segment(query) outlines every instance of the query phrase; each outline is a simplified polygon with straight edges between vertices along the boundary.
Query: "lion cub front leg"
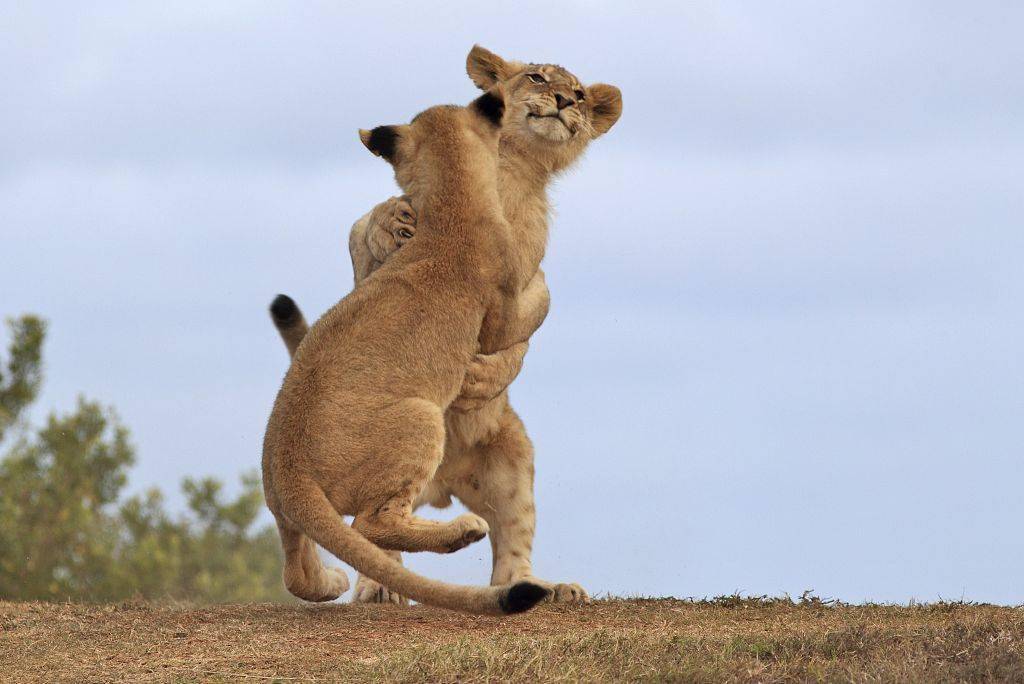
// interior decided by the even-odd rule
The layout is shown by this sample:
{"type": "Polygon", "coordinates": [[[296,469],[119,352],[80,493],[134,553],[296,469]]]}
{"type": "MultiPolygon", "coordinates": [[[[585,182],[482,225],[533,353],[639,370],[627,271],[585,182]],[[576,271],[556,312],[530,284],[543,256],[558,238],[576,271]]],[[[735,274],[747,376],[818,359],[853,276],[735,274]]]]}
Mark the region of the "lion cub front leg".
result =
{"type": "Polygon", "coordinates": [[[455,410],[465,412],[476,410],[502,393],[519,374],[528,346],[528,339],[545,320],[550,306],[550,295],[543,272],[539,270],[516,299],[513,316],[504,324],[507,339],[517,340],[515,344],[491,354],[477,354],[468,367],[459,395],[451,406],[455,410]]]}
{"type": "Polygon", "coordinates": [[[467,370],[459,395],[451,404],[451,408],[457,411],[466,412],[477,410],[503,392],[520,373],[529,342],[521,342],[492,354],[477,354],[467,370]]]}
{"type": "Polygon", "coordinates": [[[514,314],[506,323],[506,338],[515,343],[526,342],[545,320],[550,308],[550,293],[546,284],[546,279],[542,270],[539,269],[515,300],[514,314]]]}

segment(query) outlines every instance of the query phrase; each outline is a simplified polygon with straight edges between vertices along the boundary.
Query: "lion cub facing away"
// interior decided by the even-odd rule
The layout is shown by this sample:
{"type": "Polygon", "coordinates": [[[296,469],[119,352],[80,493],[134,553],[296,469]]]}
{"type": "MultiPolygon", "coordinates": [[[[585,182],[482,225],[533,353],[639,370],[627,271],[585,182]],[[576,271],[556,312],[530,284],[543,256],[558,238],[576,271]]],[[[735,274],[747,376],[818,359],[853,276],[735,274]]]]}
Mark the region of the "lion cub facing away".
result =
{"type": "MultiPolygon", "coordinates": [[[[383,550],[452,552],[484,537],[489,529],[482,518],[468,513],[444,524],[413,516],[412,505],[441,463],[445,436],[444,412],[458,393],[468,365],[481,344],[510,326],[522,326],[524,340],[533,329],[537,312],[515,303],[517,295],[530,301],[532,286],[526,288],[509,257],[511,236],[498,199],[496,174],[499,133],[504,111],[503,93],[491,90],[466,107],[440,106],[426,110],[404,126],[384,126],[359,133],[367,148],[391,162],[398,182],[420,216],[417,237],[319,320],[299,345],[270,417],[264,442],[263,478],[267,502],[276,519],[285,553],[284,581],[292,594],[308,600],[332,600],[349,588],[344,572],[321,565],[313,541],[372,579],[419,602],[474,613],[508,613],[525,611],[547,596],[547,589],[529,582],[495,587],[466,587],[434,581],[410,572],[383,550]],[[341,516],[354,515],[351,528],[341,516]]],[[[542,292],[537,293],[538,309],[545,306],[542,292]]]]}

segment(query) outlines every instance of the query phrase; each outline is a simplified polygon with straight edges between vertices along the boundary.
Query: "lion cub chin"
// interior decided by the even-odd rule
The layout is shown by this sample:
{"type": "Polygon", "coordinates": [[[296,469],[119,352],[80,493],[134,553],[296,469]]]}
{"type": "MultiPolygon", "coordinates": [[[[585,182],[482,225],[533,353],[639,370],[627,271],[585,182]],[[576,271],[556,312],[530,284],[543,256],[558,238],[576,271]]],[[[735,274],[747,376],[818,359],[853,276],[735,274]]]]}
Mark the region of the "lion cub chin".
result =
{"type": "Polygon", "coordinates": [[[409,571],[384,550],[453,552],[484,537],[489,529],[483,519],[470,513],[443,524],[414,516],[412,506],[442,461],[445,434],[444,413],[457,394],[470,361],[482,342],[536,315],[515,304],[527,277],[515,271],[510,254],[510,230],[499,205],[496,176],[499,133],[505,111],[503,91],[495,88],[465,107],[439,106],[424,111],[405,126],[381,126],[359,134],[367,149],[391,162],[397,180],[418,214],[417,237],[320,319],[299,344],[270,416],[264,443],[263,470],[266,499],[276,519],[285,553],[284,581],[292,594],[308,600],[331,600],[347,588],[347,579],[321,564],[311,539],[368,577],[420,603],[477,613],[509,613],[525,611],[547,596],[548,590],[531,582],[495,587],[468,587],[433,581],[409,571]],[[341,516],[353,515],[351,528],[341,516]]]}

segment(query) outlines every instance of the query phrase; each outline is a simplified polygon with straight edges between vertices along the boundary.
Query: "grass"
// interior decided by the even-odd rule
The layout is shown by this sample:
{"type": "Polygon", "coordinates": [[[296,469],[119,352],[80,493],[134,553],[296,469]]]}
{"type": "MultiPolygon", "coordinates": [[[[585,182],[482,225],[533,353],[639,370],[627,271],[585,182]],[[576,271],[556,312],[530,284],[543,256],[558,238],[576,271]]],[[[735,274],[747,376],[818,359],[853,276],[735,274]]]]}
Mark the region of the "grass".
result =
{"type": "Polygon", "coordinates": [[[119,605],[0,603],[0,678],[6,681],[220,681],[465,682],[488,681],[659,681],[710,682],[896,681],[981,682],[1024,681],[1024,608],[946,602],[926,605],[845,605],[805,596],[798,600],[730,596],[701,602],[669,599],[610,599],[579,607],[546,606],[524,615],[507,618],[472,617],[423,607],[235,605],[198,607],[130,603],[119,605]]]}

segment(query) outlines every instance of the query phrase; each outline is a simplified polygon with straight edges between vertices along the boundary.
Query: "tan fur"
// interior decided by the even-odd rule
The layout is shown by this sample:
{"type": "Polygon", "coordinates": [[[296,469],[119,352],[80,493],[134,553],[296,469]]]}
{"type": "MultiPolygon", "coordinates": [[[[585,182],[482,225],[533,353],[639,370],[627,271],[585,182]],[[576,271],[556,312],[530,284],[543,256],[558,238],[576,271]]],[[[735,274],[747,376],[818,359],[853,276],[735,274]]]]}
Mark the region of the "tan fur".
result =
{"type": "MultiPolygon", "coordinates": [[[[469,366],[462,389],[446,415],[447,438],[445,456],[434,478],[416,503],[445,507],[453,495],[490,524],[493,555],[492,584],[500,585],[520,579],[534,580],[530,561],[535,525],[533,490],[533,448],[521,422],[509,404],[506,388],[519,372],[528,344],[508,336],[493,348],[481,349],[469,366]]],[[[476,45],[468,55],[466,68],[471,79],[484,90],[498,83],[504,89],[507,110],[501,135],[498,187],[503,213],[512,226],[514,258],[523,273],[534,273],[536,281],[543,285],[543,272],[538,269],[547,244],[549,208],[545,189],[552,178],[579,158],[591,140],[610,130],[622,113],[621,93],[614,86],[599,84],[583,87],[575,76],[559,66],[508,61],[476,45]],[[557,96],[576,99],[573,104],[560,108],[557,96]],[[528,74],[539,74],[545,83],[533,83],[528,74]],[[585,93],[580,103],[577,90],[585,93]]],[[[400,198],[393,198],[375,208],[353,226],[351,248],[357,284],[401,245],[388,240],[400,224],[400,198]],[[390,245],[391,249],[375,250],[385,257],[378,260],[368,244],[390,245]]],[[[356,601],[395,601],[394,592],[363,576],[356,585],[356,601]]],[[[559,601],[587,600],[587,594],[577,583],[542,583],[552,588],[552,599],[559,601]]],[[[301,335],[301,329],[276,322],[287,345],[288,335],[301,335]]]]}
{"type": "MultiPolygon", "coordinates": [[[[486,536],[488,524],[475,514],[465,514],[446,524],[415,517],[412,508],[442,461],[445,438],[444,412],[460,390],[466,367],[481,343],[493,348],[512,329],[527,337],[537,313],[523,308],[522,301],[535,296],[511,255],[510,228],[501,213],[496,176],[499,124],[478,112],[479,102],[502,102],[491,92],[467,108],[436,107],[419,114],[411,125],[387,128],[397,138],[393,154],[385,152],[419,216],[417,237],[316,322],[297,348],[270,417],[264,442],[263,471],[266,500],[277,521],[285,553],[285,581],[291,593],[311,601],[335,598],[348,583],[321,565],[310,539],[373,579],[423,603],[476,613],[512,612],[530,607],[547,592],[526,582],[510,587],[472,588],[432,581],[408,571],[382,550],[452,552],[486,536]],[[342,515],[354,515],[351,528],[343,522],[342,515]]],[[[370,131],[362,131],[363,142],[377,153],[370,131]]]]}

